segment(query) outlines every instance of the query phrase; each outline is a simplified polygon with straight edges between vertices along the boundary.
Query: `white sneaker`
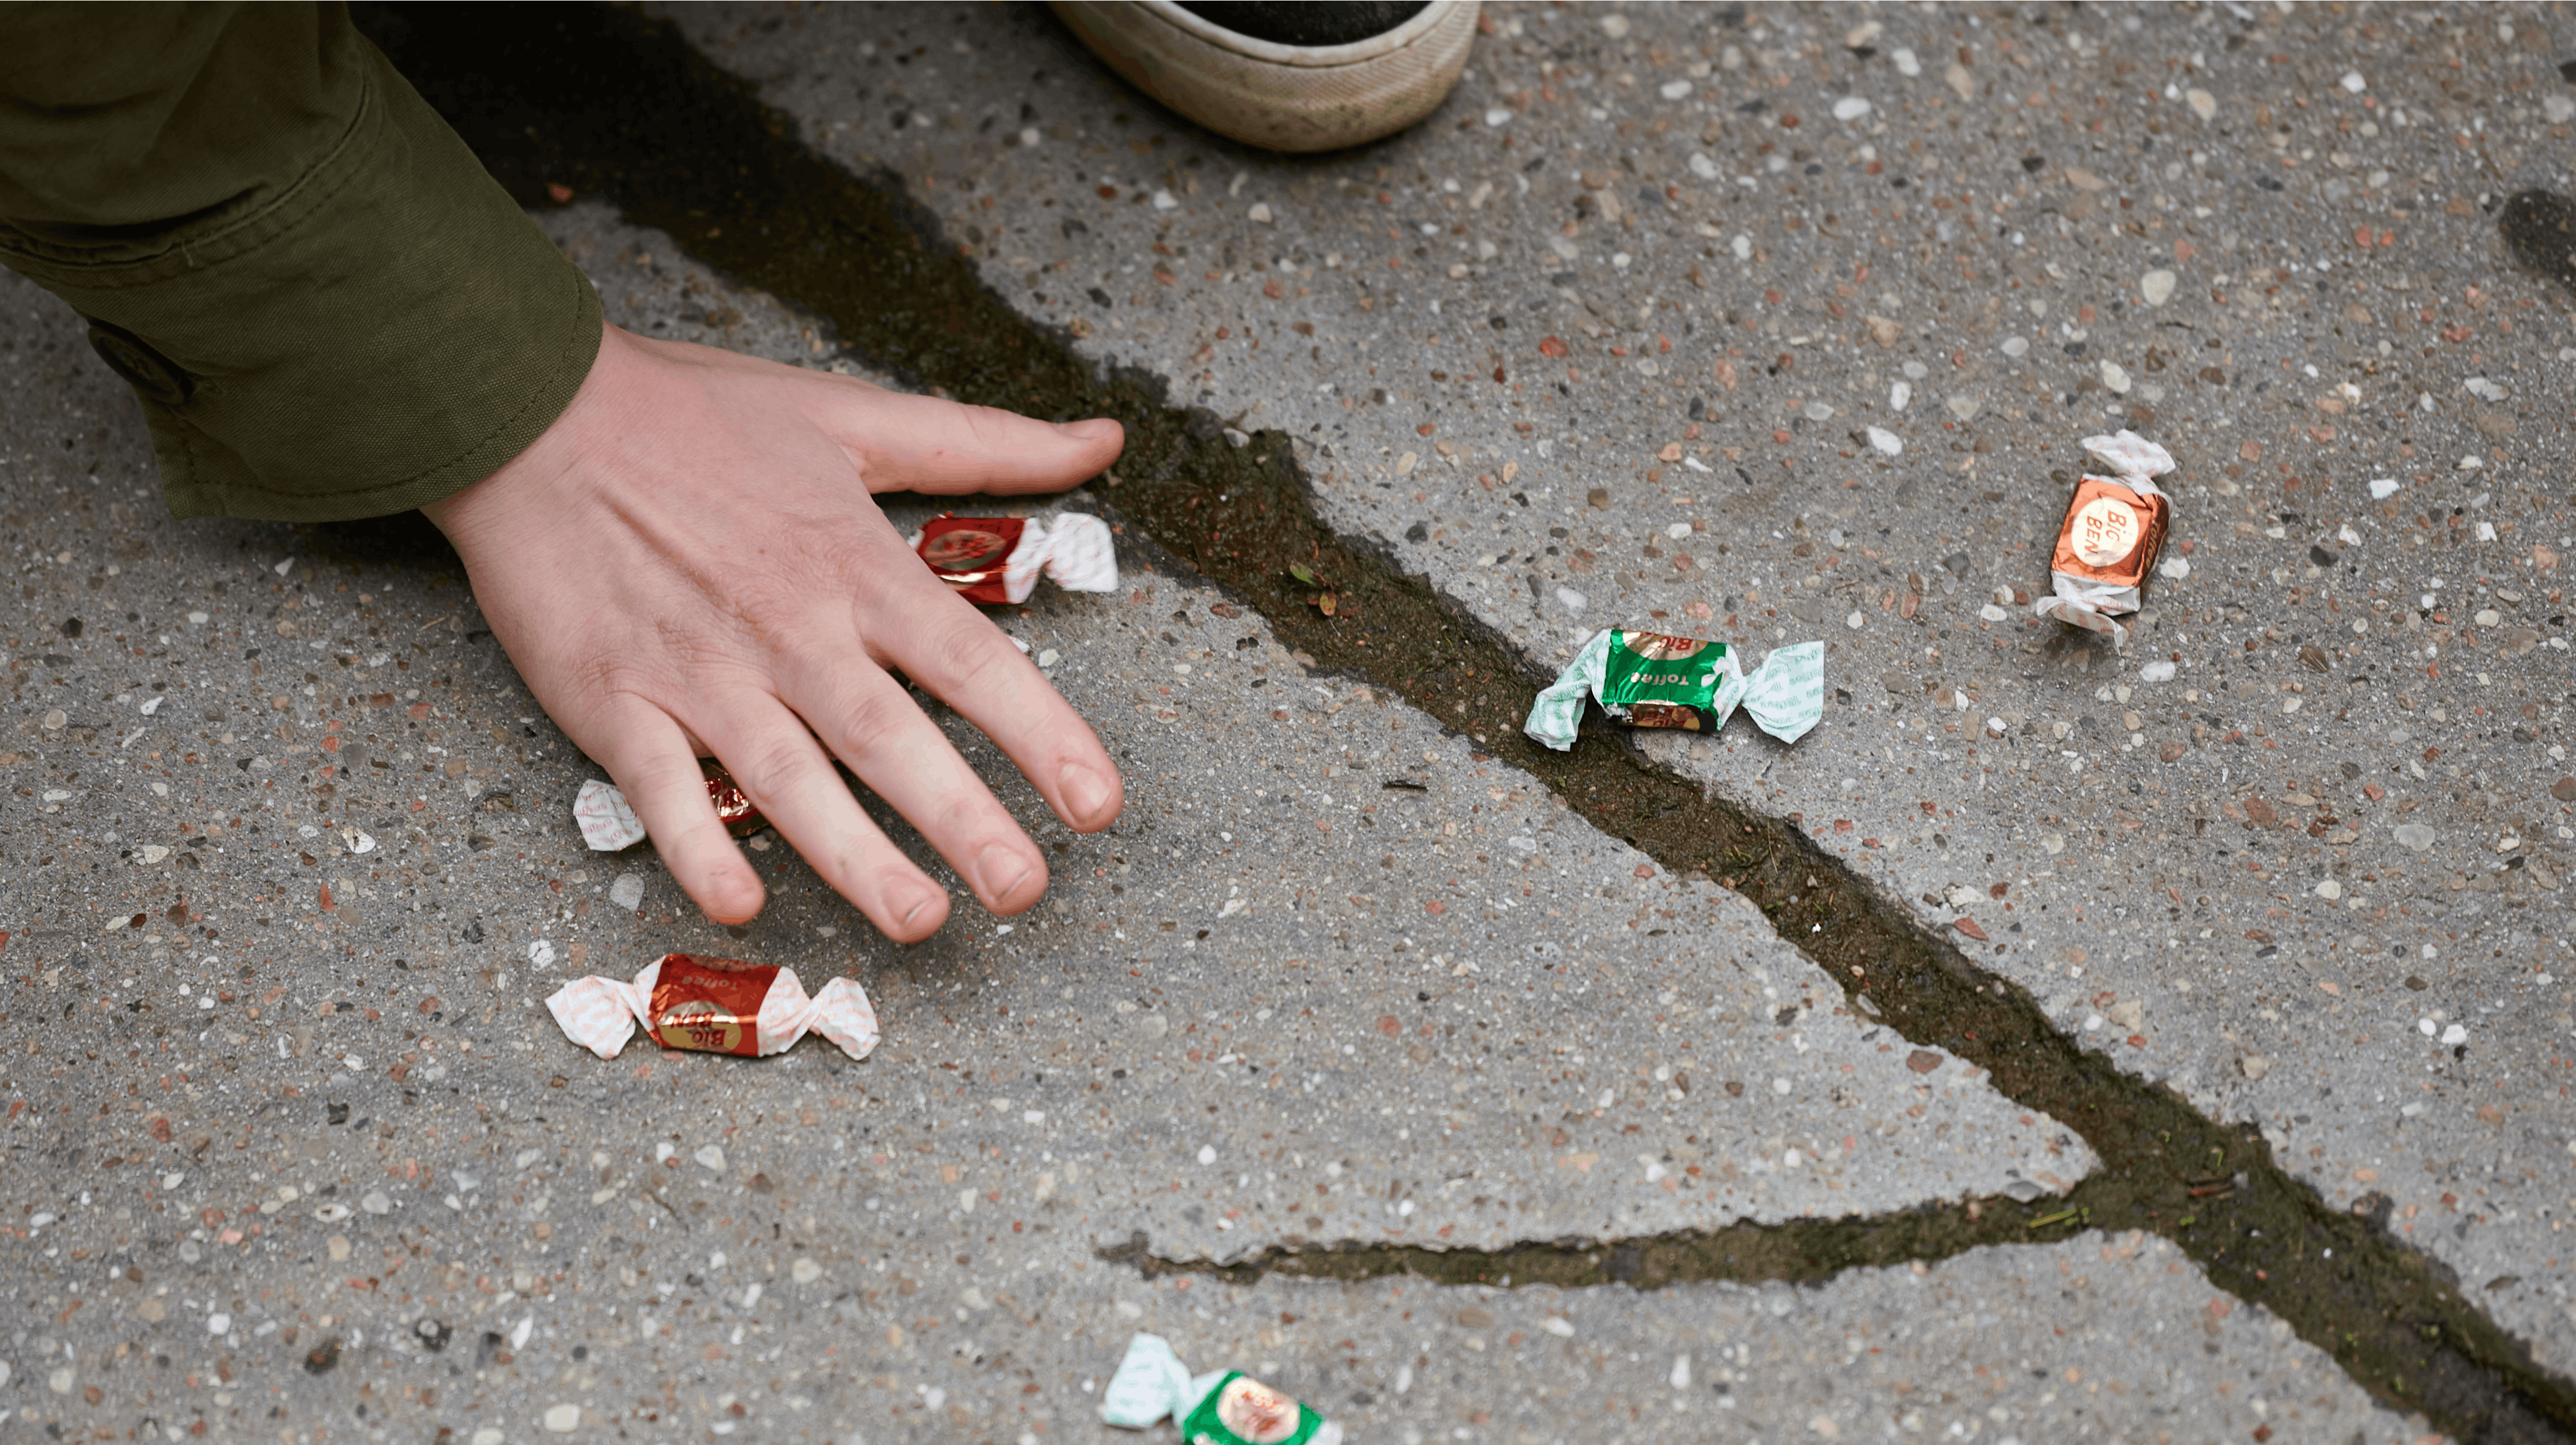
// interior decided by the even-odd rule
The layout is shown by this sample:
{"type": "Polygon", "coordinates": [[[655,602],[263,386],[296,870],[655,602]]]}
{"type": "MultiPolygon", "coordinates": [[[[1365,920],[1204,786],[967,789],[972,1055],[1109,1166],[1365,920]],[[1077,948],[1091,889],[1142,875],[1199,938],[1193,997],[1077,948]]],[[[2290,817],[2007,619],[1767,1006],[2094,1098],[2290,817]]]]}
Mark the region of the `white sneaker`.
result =
{"type": "MultiPolygon", "coordinates": [[[[1133,84],[1173,110],[1217,132],[1250,144],[1288,152],[1324,151],[1359,145],[1416,124],[1437,109],[1460,78],[1477,26],[1479,0],[1434,0],[1387,29],[1342,43],[1297,45],[1228,29],[1171,0],[1050,0],[1051,8],[1084,43],[1133,84]]],[[[1240,23],[1261,24],[1262,12],[1289,12],[1264,28],[1281,35],[1313,35],[1293,12],[1339,7],[1247,4],[1203,6],[1240,23]]]]}

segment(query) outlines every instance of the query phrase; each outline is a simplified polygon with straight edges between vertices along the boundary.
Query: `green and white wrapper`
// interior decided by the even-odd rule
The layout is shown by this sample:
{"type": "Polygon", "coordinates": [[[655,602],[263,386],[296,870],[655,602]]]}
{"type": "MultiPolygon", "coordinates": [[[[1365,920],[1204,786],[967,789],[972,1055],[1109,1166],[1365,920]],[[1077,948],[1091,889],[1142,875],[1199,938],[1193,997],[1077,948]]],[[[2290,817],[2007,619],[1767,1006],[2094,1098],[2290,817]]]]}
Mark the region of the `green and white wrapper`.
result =
{"type": "Polygon", "coordinates": [[[1726,643],[1609,627],[1591,637],[1552,685],[1537,696],[1524,727],[1525,734],[1554,750],[1567,751],[1575,741],[1586,698],[1596,698],[1614,720],[1634,725],[1716,732],[1740,705],[1764,732],[1792,744],[1822,720],[1824,642],[1810,641],[1774,649],[1750,675],[1742,672],[1737,650],[1726,643]]]}
{"type": "Polygon", "coordinates": [[[1310,1408],[1239,1372],[1229,1370],[1191,1375],[1162,1337],[1141,1333],[1134,1336],[1122,1361],[1104,1393],[1101,1415],[1106,1424],[1134,1429],[1145,1429],[1168,1417],[1176,1422],[1184,1445],[1342,1445],[1343,1431],[1310,1408]]]}

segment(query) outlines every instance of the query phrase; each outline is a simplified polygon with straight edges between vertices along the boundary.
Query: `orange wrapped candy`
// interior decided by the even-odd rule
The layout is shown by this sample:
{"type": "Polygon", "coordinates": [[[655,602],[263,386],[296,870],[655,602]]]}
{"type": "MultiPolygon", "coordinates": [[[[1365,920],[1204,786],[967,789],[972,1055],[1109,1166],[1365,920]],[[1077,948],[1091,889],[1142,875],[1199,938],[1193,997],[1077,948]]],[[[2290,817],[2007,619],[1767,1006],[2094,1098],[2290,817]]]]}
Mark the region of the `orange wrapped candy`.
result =
{"type": "Polygon", "coordinates": [[[2052,593],[2036,602],[2034,612],[2111,636],[2116,643],[2125,642],[2127,628],[2114,619],[2138,611],[2144,582],[2159,557],[2167,533],[2170,501],[2152,479],[2175,468],[2174,459],[2161,447],[2124,429],[2116,436],[2086,438],[2085,448],[2116,471],[2115,477],[2083,475],[2071,500],[2051,558],[2052,593]]]}

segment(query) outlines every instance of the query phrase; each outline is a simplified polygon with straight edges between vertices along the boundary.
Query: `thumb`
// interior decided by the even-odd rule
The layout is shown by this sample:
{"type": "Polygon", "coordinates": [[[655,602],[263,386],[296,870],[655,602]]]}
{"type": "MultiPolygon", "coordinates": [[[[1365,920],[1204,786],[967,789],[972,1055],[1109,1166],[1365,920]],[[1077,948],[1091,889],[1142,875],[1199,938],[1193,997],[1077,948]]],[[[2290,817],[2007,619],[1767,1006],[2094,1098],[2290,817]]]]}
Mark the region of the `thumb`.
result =
{"type": "Polygon", "coordinates": [[[1124,429],[1114,420],[1099,417],[1060,425],[998,409],[916,395],[852,387],[840,405],[820,420],[826,431],[850,454],[872,492],[911,490],[935,494],[1047,492],[1067,489],[1105,469],[1123,450],[1124,429]]]}

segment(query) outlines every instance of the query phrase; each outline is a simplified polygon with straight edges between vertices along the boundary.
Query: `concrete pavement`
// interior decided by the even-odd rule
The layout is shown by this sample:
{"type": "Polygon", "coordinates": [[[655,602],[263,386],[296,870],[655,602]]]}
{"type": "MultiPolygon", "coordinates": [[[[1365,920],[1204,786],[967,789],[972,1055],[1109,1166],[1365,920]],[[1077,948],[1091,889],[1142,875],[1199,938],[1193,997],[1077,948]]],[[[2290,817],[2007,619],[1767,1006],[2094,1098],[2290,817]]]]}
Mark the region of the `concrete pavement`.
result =
{"type": "MultiPolygon", "coordinates": [[[[1050,901],[1004,930],[969,907],[930,945],[891,951],[769,837],[751,840],[776,902],[747,930],[697,924],[650,854],[587,855],[563,810],[584,776],[479,626],[452,560],[414,528],[298,529],[159,520],[139,424],[57,304],[15,285],[6,491],[16,565],[7,800],[11,1197],[27,1312],[0,1389],[31,1425],[254,1437],[736,1433],[843,1439],[1097,1437],[1088,1409],[1130,1329],[1159,1329],[1194,1368],[1255,1367],[1373,1437],[1523,1440],[1871,1435],[2410,1438],[2412,1422],[2151,1234],[2090,1233],[1788,1284],[1546,1287],[1139,1272],[1118,1245],[1186,1266],[1392,1239],[1459,1251],[1890,1215],[2057,1195],[2099,1164],[2065,1125],[2006,1100],[1964,1059],[1897,1039],[1724,886],[1671,873],[1379,684],[1308,665],[1262,618],[1138,544],[1118,599],[1050,595],[1006,621],[1119,754],[1134,801],[1117,830],[1077,840],[948,719],[1057,861],[1050,901]],[[864,1065],[812,1045],[762,1064],[635,1051],[607,1066],[563,1044],[539,1000],[574,971],[628,972],[669,947],[761,958],[866,981],[888,1037],[864,1065]]],[[[1434,124],[1362,155],[1282,163],[1218,146],[1103,79],[1040,13],[678,11],[684,29],[848,165],[894,167],[1008,302],[1247,431],[1289,432],[1330,525],[1377,543],[1542,670],[1586,627],[1642,615],[1752,643],[1831,637],[1827,724],[1803,742],[1649,740],[1650,757],[1760,814],[1798,817],[1841,862],[2029,991],[2070,1034],[2270,1139],[2276,1159],[2340,1207],[2365,1196],[2563,1379],[2566,1359],[2563,836],[2562,484],[2565,297],[2504,266],[2477,205],[2545,162],[2548,15],[2417,10],[2338,30],[2320,14],[2080,11],[2068,17],[1496,9],[1469,81],[1434,124]],[[2035,588],[2080,434],[2126,422],[2176,450],[2184,560],[2126,658],[2023,620],[1992,588],[2035,588]],[[2409,93],[2408,47],[2460,58],[2449,87],[2409,93]]],[[[833,331],[590,202],[545,217],[626,325],[854,371],[833,331]]]]}

